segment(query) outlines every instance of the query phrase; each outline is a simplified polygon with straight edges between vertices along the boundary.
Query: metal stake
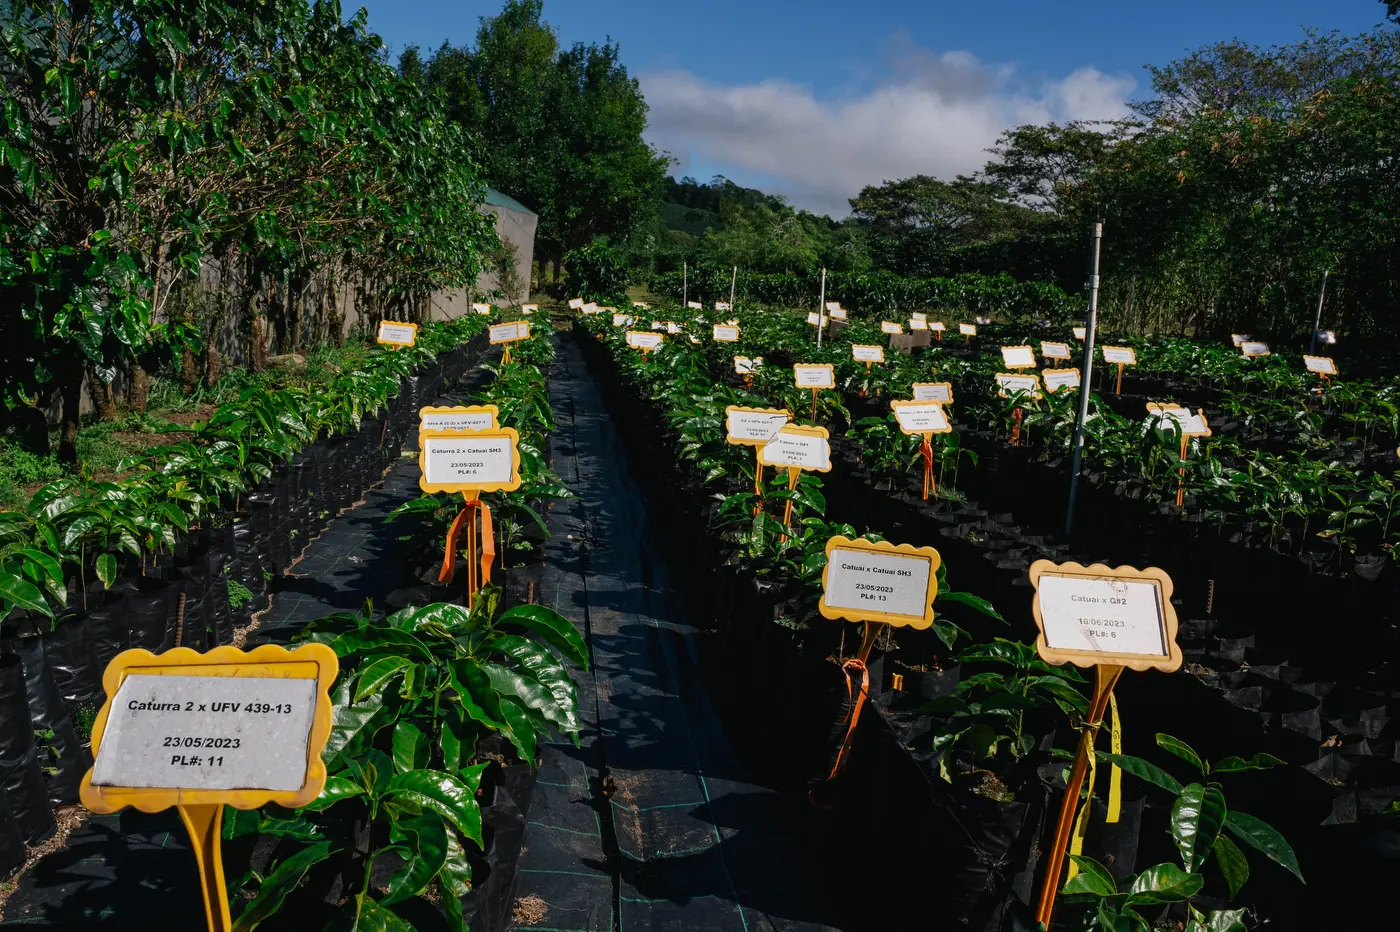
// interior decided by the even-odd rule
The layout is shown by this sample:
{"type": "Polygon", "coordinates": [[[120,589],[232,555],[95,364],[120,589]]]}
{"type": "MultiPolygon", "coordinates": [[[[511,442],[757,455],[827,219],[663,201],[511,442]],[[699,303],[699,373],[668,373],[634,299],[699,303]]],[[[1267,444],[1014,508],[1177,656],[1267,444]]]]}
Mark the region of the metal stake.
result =
{"type": "Polygon", "coordinates": [[[1324,270],[1317,306],[1315,320],[1310,346],[1309,355],[1315,354],[1318,331],[1325,298],[1327,280],[1330,270],[1324,270]]]}
{"type": "Polygon", "coordinates": [[[826,268],[822,269],[818,314],[817,344],[820,349],[822,342],[822,338],[825,322],[825,303],[824,299],[825,295],[826,268]]]}
{"type": "Polygon", "coordinates": [[[1065,530],[1067,536],[1072,533],[1077,499],[1077,487],[1081,467],[1084,425],[1087,418],[1092,382],[1092,369],[1096,335],[1100,256],[1103,222],[1099,220],[1093,224],[1092,241],[1092,270],[1090,278],[1090,299],[1086,327],[1083,367],[1078,412],[1072,441],[1073,455],[1065,530]]]}

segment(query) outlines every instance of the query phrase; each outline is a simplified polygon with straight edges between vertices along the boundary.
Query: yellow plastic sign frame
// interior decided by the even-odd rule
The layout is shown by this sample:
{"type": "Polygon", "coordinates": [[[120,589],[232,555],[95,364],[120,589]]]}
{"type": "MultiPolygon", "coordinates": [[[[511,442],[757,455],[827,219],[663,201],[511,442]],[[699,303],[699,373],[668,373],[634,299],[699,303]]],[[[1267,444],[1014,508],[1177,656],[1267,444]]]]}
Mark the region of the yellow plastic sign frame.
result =
{"type": "Polygon", "coordinates": [[[416,323],[396,321],[381,319],[376,330],[376,342],[380,344],[394,347],[415,345],[419,327],[416,323]],[[384,324],[411,328],[413,332],[413,338],[406,342],[395,340],[384,339],[381,334],[384,324]]]}
{"type": "Polygon", "coordinates": [[[797,383],[797,370],[800,368],[808,370],[825,369],[827,372],[829,385],[821,386],[816,386],[821,390],[834,390],[836,387],[836,383],[833,364],[822,364],[796,363],[793,367],[794,387],[801,389],[810,389],[814,387],[802,385],[797,383]]]}
{"type": "Polygon", "coordinates": [[[1041,558],[1030,565],[1028,576],[1034,591],[1032,613],[1037,626],[1036,650],[1041,658],[1052,665],[1059,665],[1067,662],[1084,668],[1102,665],[1123,666],[1139,672],[1154,668],[1170,673],[1180,668],[1184,657],[1177,641],[1178,621],[1171,599],[1174,589],[1170,576],[1161,568],[1149,567],[1141,570],[1125,565],[1113,569],[1101,563],[1087,566],[1073,562],[1059,564],[1041,558]],[[1165,636],[1168,652],[1166,656],[1050,648],[1048,644],[1040,604],[1039,581],[1045,574],[1096,579],[1125,579],[1156,584],[1159,588],[1165,636]]]}
{"type": "Polygon", "coordinates": [[[1001,346],[1000,348],[1003,358],[1003,364],[1005,368],[1014,370],[1029,369],[1033,369],[1037,368],[1035,352],[1034,348],[1029,345],[1016,345],[1014,346],[1001,346]],[[1007,354],[1008,350],[1012,351],[1019,350],[1024,350],[1030,354],[1031,361],[1029,365],[1025,364],[1012,365],[1007,354]]]}
{"type": "Polygon", "coordinates": [[[488,337],[490,344],[494,345],[511,343],[524,340],[530,338],[530,322],[524,320],[492,325],[488,332],[488,337]],[[507,326],[514,326],[516,335],[510,338],[498,340],[493,337],[490,333],[490,329],[507,326]],[[523,334],[521,332],[521,327],[525,328],[523,334]]]}
{"type": "Polygon", "coordinates": [[[519,488],[522,482],[520,471],[519,434],[514,428],[507,427],[485,430],[427,430],[420,433],[420,450],[418,460],[420,472],[419,488],[426,493],[444,492],[448,493],[513,491],[519,488]],[[426,440],[435,438],[448,439],[481,439],[504,438],[510,441],[512,458],[511,477],[507,482],[485,483],[429,483],[426,479],[426,440]]]}
{"type": "Polygon", "coordinates": [[[837,535],[829,539],[825,548],[827,563],[822,572],[822,595],[819,601],[819,612],[824,618],[857,622],[873,622],[924,630],[932,626],[935,615],[933,607],[938,591],[938,570],[941,565],[941,555],[934,547],[905,544],[892,544],[886,541],[873,541],[863,538],[852,539],[837,535]],[[926,596],[926,608],[923,617],[866,610],[829,606],[826,601],[826,592],[829,580],[832,554],[837,549],[882,554],[889,554],[926,559],[930,562],[929,575],[929,590],[926,596]]]}
{"type": "Polygon", "coordinates": [[[196,789],[102,786],[92,784],[93,769],[89,767],[80,784],[80,801],[90,811],[101,814],[114,813],[129,806],[151,814],[176,806],[229,805],[241,810],[254,809],[273,802],[290,809],[306,806],[321,794],[328,776],[321,754],[333,724],[330,691],[339,671],[338,658],[328,644],[310,643],[291,651],[279,645],[262,645],[248,652],[229,646],[219,646],[203,654],[181,646],[157,655],[140,648],[123,651],[108,664],[102,679],[106,697],[92,727],[91,742],[94,758],[98,756],[114,697],[128,675],[291,678],[317,680],[316,701],[309,738],[306,777],[302,787],[296,790],[226,789],[196,789]]]}

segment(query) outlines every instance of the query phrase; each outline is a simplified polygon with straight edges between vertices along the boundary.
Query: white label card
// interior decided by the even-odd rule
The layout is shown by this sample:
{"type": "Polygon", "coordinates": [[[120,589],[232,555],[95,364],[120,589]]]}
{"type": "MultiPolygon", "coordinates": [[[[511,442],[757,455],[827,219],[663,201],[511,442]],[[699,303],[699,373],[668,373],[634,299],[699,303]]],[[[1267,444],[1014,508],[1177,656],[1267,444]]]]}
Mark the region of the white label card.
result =
{"type": "Polygon", "coordinates": [[[807,323],[810,325],[819,325],[824,326],[827,322],[827,317],[824,315],[819,316],[816,312],[810,312],[807,316],[807,323]]]}
{"type": "Polygon", "coordinates": [[[435,430],[483,430],[495,428],[494,419],[490,411],[479,411],[465,412],[437,412],[420,415],[420,431],[435,430]]]}
{"type": "Polygon", "coordinates": [[[1048,359],[1072,359],[1069,344],[1058,342],[1051,342],[1041,341],[1041,351],[1043,356],[1048,359]]]}
{"type": "Polygon", "coordinates": [[[635,322],[635,318],[631,315],[618,313],[613,315],[612,322],[614,327],[632,326],[635,322]]]}
{"type": "Polygon", "coordinates": [[[835,389],[834,374],[834,368],[829,364],[810,365],[806,364],[795,364],[794,369],[795,387],[802,388],[835,389]]]}
{"type": "Polygon", "coordinates": [[[852,345],[852,357],[855,361],[868,362],[884,362],[884,352],[883,347],[878,346],[858,345],[852,345]]]}
{"type": "Polygon", "coordinates": [[[1047,392],[1053,393],[1064,388],[1079,389],[1081,384],[1080,373],[1077,368],[1068,368],[1066,369],[1047,369],[1042,372],[1043,383],[1047,392]]]}
{"type": "Polygon", "coordinates": [[[1115,347],[1103,346],[1102,351],[1103,359],[1107,363],[1130,365],[1136,365],[1135,351],[1129,347],[1115,347]]]}
{"type": "Polygon", "coordinates": [[[494,325],[489,328],[489,339],[491,343],[511,342],[520,339],[520,332],[518,323],[501,324],[494,325]]]}
{"type": "Polygon", "coordinates": [[[1253,341],[1246,341],[1239,344],[1242,354],[1246,357],[1266,356],[1270,355],[1270,349],[1268,343],[1253,341]]]}
{"type": "Polygon", "coordinates": [[[1003,396],[1007,396],[1022,392],[1036,395],[1040,388],[1040,383],[1036,375],[1022,375],[1003,373],[996,373],[996,381],[1003,396]]]}
{"type": "Polygon", "coordinates": [[[1002,346],[1001,350],[1005,366],[1009,368],[1034,368],[1036,363],[1032,349],[1028,346],[1002,346]]]}
{"type": "Polygon", "coordinates": [[[682,332],[682,327],[678,323],[672,322],[666,322],[666,332],[670,334],[678,334],[682,332]]]}
{"type": "Polygon", "coordinates": [[[652,321],[650,324],[650,329],[654,331],[665,331],[665,326],[664,322],[656,321],[652,321]]]}
{"type": "Polygon", "coordinates": [[[758,369],[762,367],[763,361],[762,357],[751,358],[742,356],[736,356],[734,360],[736,373],[742,375],[753,375],[758,369]]]}
{"type": "Polygon", "coordinates": [[[581,306],[580,310],[585,314],[591,314],[598,313],[600,309],[596,302],[589,302],[581,306]]]}
{"type": "Polygon", "coordinates": [[[989,325],[991,322],[990,317],[980,316],[975,318],[975,323],[979,325],[989,325]]]}
{"type": "Polygon", "coordinates": [[[839,302],[825,302],[825,308],[826,310],[833,313],[841,309],[839,302]]]}
{"type": "Polygon", "coordinates": [[[901,429],[909,433],[946,432],[951,428],[942,406],[934,401],[921,404],[903,404],[894,406],[892,410],[901,429]]]}
{"type": "Polygon", "coordinates": [[[1314,372],[1322,374],[1333,375],[1337,374],[1337,369],[1334,360],[1330,357],[1325,357],[1304,355],[1303,360],[1308,371],[1314,372]]]}
{"type": "Polygon", "coordinates": [[[1318,340],[1323,343],[1331,345],[1336,344],[1337,339],[1334,331],[1326,330],[1318,331],[1318,340]]]}
{"type": "Polygon", "coordinates": [[[779,467],[794,467],[807,470],[828,471],[831,467],[829,442],[828,437],[781,430],[760,449],[760,460],[764,465],[779,467]]]}
{"type": "Polygon", "coordinates": [[[584,301],[580,298],[573,298],[568,301],[568,307],[575,310],[580,309],[584,306],[584,301]]]}
{"type": "Polygon", "coordinates": [[[959,325],[959,333],[966,336],[977,335],[976,325],[963,323],[959,325]]]}
{"type": "Polygon", "coordinates": [[[728,311],[731,309],[729,303],[725,302],[715,302],[714,307],[715,311],[728,311]]]}
{"type": "Polygon", "coordinates": [[[1054,649],[1095,651],[1168,657],[1167,633],[1160,586],[1153,582],[1115,577],[1089,577],[1057,575],[1046,572],[1039,577],[1038,598],[1047,645],[1054,649]]]}
{"type": "Polygon", "coordinates": [[[521,307],[522,314],[530,315],[538,311],[538,304],[523,304],[521,307]]]}
{"type": "Polygon", "coordinates": [[[827,606],[858,611],[870,611],[923,618],[928,611],[930,586],[935,583],[930,558],[919,556],[845,549],[837,547],[829,555],[824,601],[827,606]]]}
{"type": "Polygon", "coordinates": [[[1181,407],[1164,407],[1148,417],[1156,429],[1173,432],[1179,429],[1182,434],[1189,436],[1209,436],[1211,432],[1201,415],[1181,407]]]}
{"type": "Polygon", "coordinates": [[[423,439],[424,480],[429,484],[462,485],[507,483],[511,481],[514,460],[511,441],[506,437],[458,438],[427,437],[423,439]]]}
{"type": "Polygon", "coordinates": [[[378,339],[387,343],[406,345],[412,345],[416,338],[416,327],[410,324],[395,323],[386,321],[381,321],[378,332],[378,339]]]}
{"type": "Polygon", "coordinates": [[[830,319],[844,321],[848,319],[848,314],[846,310],[839,308],[834,308],[829,311],[830,319]]]}
{"type": "Polygon", "coordinates": [[[703,306],[701,302],[687,301],[687,308],[693,309],[702,310],[703,306]]]}
{"type": "Polygon", "coordinates": [[[723,342],[737,342],[739,339],[739,328],[735,326],[721,325],[716,324],[713,328],[713,340],[723,342]]]}
{"type": "Polygon", "coordinates": [[[1235,347],[1239,347],[1244,343],[1251,340],[1252,336],[1248,334],[1240,334],[1236,333],[1231,335],[1232,342],[1235,347]]]}
{"type": "Polygon", "coordinates": [[[311,725],[316,705],[317,680],[300,678],[157,675],[129,673],[113,698],[92,777],[93,785],[154,788],[293,791],[305,786],[311,725]]]}
{"type": "Polygon", "coordinates": [[[726,419],[726,431],[729,440],[769,442],[790,420],[790,415],[764,412],[746,411],[728,411],[726,419]]]}
{"type": "Polygon", "coordinates": [[[922,331],[927,332],[929,328],[926,320],[911,318],[909,325],[911,331],[922,331]]]}
{"type": "Polygon", "coordinates": [[[662,345],[663,339],[662,334],[634,331],[628,331],[626,335],[627,344],[635,348],[646,349],[654,349],[662,345]]]}
{"type": "Polygon", "coordinates": [[[632,305],[633,307],[645,310],[649,309],[649,304],[642,302],[636,302],[634,301],[632,305]]]}
{"type": "Polygon", "coordinates": [[[927,323],[927,317],[926,312],[911,312],[911,320],[923,321],[923,322],[927,323]]]}
{"type": "Polygon", "coordinates": [[[932,331],[941,332],[946,330],[946,325],[942,322],[930,322],[928,325],[928,329],[932,331]]]}
{"type": "Polygon", "coordinates": [[[914,383],[912,387],[913,400],[920,401],[931,401],[943,404],[953,404],[953,397],[950,383],[914,383]]]}
{"type": "Polygon", "coordinates": [[[493,311],[491,304],[481,304],[475,303],[471,305],[473,312],[474,312],[480,315],[491,315],[493,311]]]}
{"type": "Polygon", "coordinates": [[[881,326],[882,332],[888,334],[903,334],[903,326],[897,322],[887,321],[882,321],[881,326]]]}
{"type": "Polygon", "coordinates": [[[1085,340],[1087,331],[1085,327],[1079,326],[1072,328],[1074,337],[1079,340],[1085,340]]]}

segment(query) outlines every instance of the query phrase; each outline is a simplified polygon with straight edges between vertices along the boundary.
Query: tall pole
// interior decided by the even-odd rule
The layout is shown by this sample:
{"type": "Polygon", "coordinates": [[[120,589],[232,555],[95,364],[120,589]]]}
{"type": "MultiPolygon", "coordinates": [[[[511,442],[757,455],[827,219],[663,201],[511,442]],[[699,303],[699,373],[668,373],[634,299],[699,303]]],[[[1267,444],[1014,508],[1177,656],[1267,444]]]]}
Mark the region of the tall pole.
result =
{"type": "Polygon", "coordinates": [[[731,313],[735,308],[735,295],[737,279],[737,264],[733,268],[731,283],[731,299],[729,303],[731,313]]]}
{"type": "Polygon", "coordinates": [[[1319,295],[1314,325],[1311,338],[1309,354],[1315,354],[1320,320],[1325,298],[1327,280],[1330,270],[1325,268],[1319,295]]]}
{"type": "Polygon", "coordinates": [[[683,297],[682,306],[684,307],[688,305],[688,262],[683,262],[683,297]]]}
{"type": "Polygon", "coordinates": [[[1067,536],[1072,533],[1077,499],[1077,490],[1082,458],[1084,424],[1087,418],[1092,382],[1092,371],[1097,325],[1100,255],[1103,221],[1098,219],[1093,226],[1089,308],[1086,323],[1085,345],[1080,388],[1079,407],[1072,440],[1073,456],[1065,531],[1067,536]]]}
{"type": "Polygon", "coordinates": [[[826,269],[822,268],[818,313],[817,345],[820,348],[822,344],[822,336],[825,320],[825,291],[826,269]]]}

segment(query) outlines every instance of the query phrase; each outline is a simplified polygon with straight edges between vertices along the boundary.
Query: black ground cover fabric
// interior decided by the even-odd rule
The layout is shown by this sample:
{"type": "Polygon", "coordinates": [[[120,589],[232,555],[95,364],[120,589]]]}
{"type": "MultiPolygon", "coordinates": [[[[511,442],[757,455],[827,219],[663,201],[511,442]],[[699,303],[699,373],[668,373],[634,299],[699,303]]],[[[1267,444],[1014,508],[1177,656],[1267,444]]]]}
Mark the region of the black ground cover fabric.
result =
{"type": "Polygon", "coordinates": [[[737,757],[711,704],[699,668],[699,635],[688,623],[652,534],[688,532],[646,512],[597,384],[589,377],[579,349],[563,339],[550,387],[558,425],[555,439],[555,468],[580,498],[551,510],[551,555],[541,599],[571,619],[588,636],[594,667],[580,691],[587,726],[581,750],[568,743],[547,745],[527,829],[517,889],[517,929],[602,930],[725,930],[862,928],[837,922],[817,819],[801,795],[781,794],[757,782],[737,757]]]}

